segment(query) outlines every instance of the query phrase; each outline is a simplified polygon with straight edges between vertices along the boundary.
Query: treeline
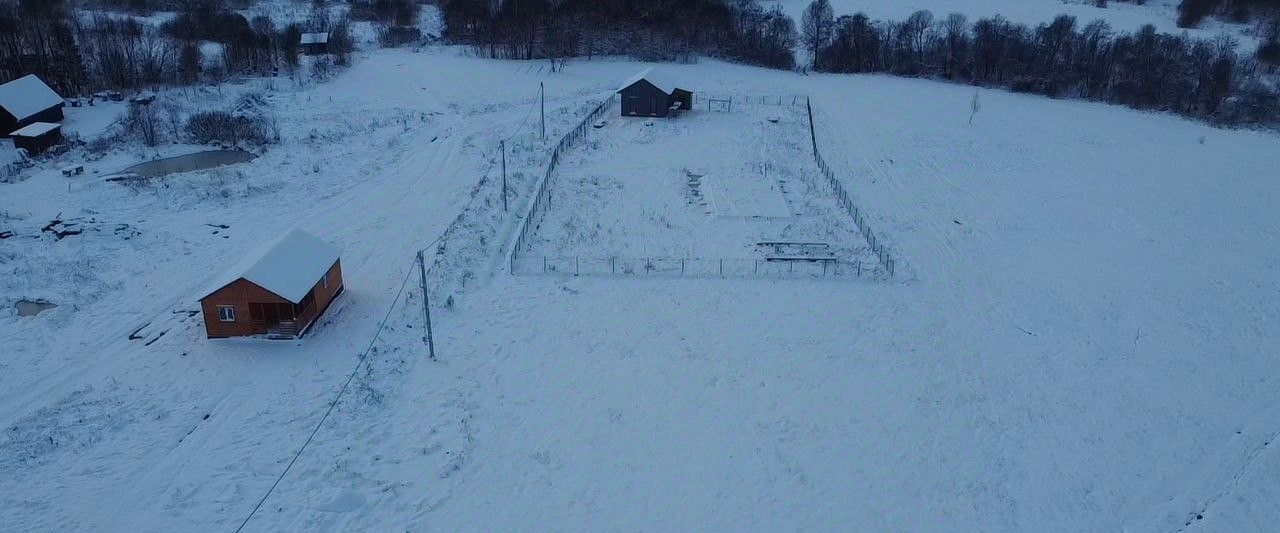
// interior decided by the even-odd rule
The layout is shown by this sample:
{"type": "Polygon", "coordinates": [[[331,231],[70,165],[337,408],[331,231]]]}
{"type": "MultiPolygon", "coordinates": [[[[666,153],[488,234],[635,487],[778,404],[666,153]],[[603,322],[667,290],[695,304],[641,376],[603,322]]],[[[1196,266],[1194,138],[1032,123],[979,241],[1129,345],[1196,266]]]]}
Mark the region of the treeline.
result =
{"type": "Polygon", "coordinates": [[[1031,27],[1010,22],[999,16],[971,21],[957,13],[937,21],[929,11],[921,11],[900,22],[872,21],[862,13],[832,18],[827,0],[816,0],[804,17],[805,42],[813,51],[815,69],[828,72],[880,72],[904,76],[933,78],[1058,97],[1075,97],[1126,105],[1140,109],[1162,110],[1227,124],[1280,124],[1280,100],[1275,89],[1261,80],[1254,61],[1237,57],[1234,41],[1226,37],[1210,41],[1159,33],[1150,24],[1133,33],[1114,33],[1105,21],[1095,21],[1081,27],[1073,16],[1059,16],[1051,23],[1031,27]]]}
{"type": "MultiPolygon", "coordinates": [[[[247,18],[230,7],[248,5],[249,1],[185,0],[171,4],[154,0],[97,0],[145,12],[158,7],[177,9],[174,17],[158,25],[125,15],[106,11],[78,11],[69,0],[0,0],[0,83],[34,72],[65,96],[81,95],[105,89],[130,89],[189,84],[203,80],[216,81],[226,76],[246,74],[294,73],[299,66],[300,36],[305,31],[329,32],[328,50],[334,57],[320,71],[348,64],[355,47],[347,17],[332,18],[324,2],[317,2],[307,21],[279,27],[266,15],[247,18]]],[[[384,16],[390,20],[416,20],[418,6],[410,0],[355,0],[364,16],[384,16]],[[404,7],[405,2],[413,3],[413,8],[404,7]]]]}
{"type": "Polygon", "coordinates": [[[446,37],[454,42],[472,45],[479,54],[493,58],[529,59],[602,55],[626,55],[647,60],[684,61],[699,53],[778,68],[793,68],[796,33],[794,22],[777,8],[766,10],[755,0],[532,0],[510,1],[478,0],[441,0],[440,5],[446,28],[446,37]]]}
{"type": "Polygon", "coordinates": [[[57,0],[21,0],[16,2],[10,1],[0,1],[0,81],[7,81],[29,73],[39,74],[56,89],[65,94],[78,94],[86,85],[86,70],[83,64],[76,36],[80,28],[67,13],[71,12],[57,0]]]}
{"type": "Polygon", "coordinates": [[[1280,14],[1280,0],[1181,0],[1178,7],[1178,26],[1186,28],[1194,27],[1201,23],[1203,19],[1209,16],[1220,16],[1237,23],[1251,22],[1257,15],[1269,19],[1272,26],[1278,22],[1277,18],[1280,14]]]}

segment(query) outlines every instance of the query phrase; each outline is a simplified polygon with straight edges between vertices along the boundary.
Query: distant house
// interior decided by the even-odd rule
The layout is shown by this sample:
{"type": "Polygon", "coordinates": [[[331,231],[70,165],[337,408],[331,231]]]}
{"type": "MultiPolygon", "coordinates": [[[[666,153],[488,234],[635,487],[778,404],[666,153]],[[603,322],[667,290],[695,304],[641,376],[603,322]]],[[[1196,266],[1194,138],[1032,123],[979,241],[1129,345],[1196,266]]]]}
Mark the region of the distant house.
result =
{"type": "Polygon", "coordinates": [[[641,72],[624,82],[617,90],[621,97],[621,115],[636,117],[667,117],[672,111],[693,109],[693,93],[686,89],[681,88],[652,69],[641,72]]]}
{"type": "Polygon", "coordinates": [[[34,75],[28,75],[0,85],[0,135],[6,136],[15,131],[37,122],[56,123],[63,119],[64,100],[38,77],[34,75]]]}
{"type": "Polygon", "coordinates": [[[15,148],[25,149],[29,155],[36,155],[58,144],[62,139],[60,124],[44,122],[35,122],[12,132],[10,136],[15,148]]]}
{"type": "Polygon", "coordinates": [[[300,37],[300,46],[302,53],[309,55],[323,54],[328,53],[329,32],[310,32],[308,33],[302,33],[300,37]]]}
{"type": "Polygon", "coordinates": [[[338,248],[308,233],[294,229],[267,243],[226,272],[200,300],[208,338],[248,336],[288,339],[301,337],[344,289],[338,248]]]}

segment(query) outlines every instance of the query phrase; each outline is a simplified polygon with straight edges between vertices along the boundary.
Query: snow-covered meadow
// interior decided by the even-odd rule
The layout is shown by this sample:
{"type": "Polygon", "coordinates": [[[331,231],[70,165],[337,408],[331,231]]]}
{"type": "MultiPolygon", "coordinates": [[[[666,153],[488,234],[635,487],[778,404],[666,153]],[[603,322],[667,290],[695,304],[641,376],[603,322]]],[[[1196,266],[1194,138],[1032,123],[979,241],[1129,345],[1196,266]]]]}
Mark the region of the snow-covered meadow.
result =
{"type": "MultiPolygon", "coordinates": [[[[1278,520],[1280,231],[1279,137],[1109,106],[877,76],[799,75],[716,62],[663,67],[695,90],[744,94],[808,94],[813,98],[819,144],[900,264],[897,280],[880,282],[522,277],[505,273],[505,252],[553,141],[642,64],[623,60],[573,61],[554,75],[537,62],[488,61],[443,47],[361,53],[354,67],[323,84],[254,83],[207,98],[233,103],[243,91],[259,93],[281,127],[282,143],[241,164],[129,186],[100,178],[156,154],[123,149],[94,160],[77,151],[32,169],[0,193],[0,264],[0,513],[12,530],[235,530],[290,463],[354,368],[359,372],[335,410],[244,530],[249,531],[600,529],[1130,531],[1264,531],[1278,520]],[[200,289],[257,242],[297,225],[342,247],[347,290],[318,326],[298,342],[206,341],[194,301],[200,289]],[[427,359],[412,254],[427,247],[442,258],[432,272],[437,361],[427,359]],[[494,201],[501,139],[507,141],[513,208],[505,215],[494,201]],[[16,316],[18,299],[46,299],[60,306],[29,318],[16,316]],[[538,83],[546,84],[549,140],[537,137],[538,83]],[[76,223],[84,232],[59,238],[41,229],[53,219],[76,223]],[[76,162],[87,174],[65,178],[58,169],[76,162]]],[[[727,224],[684,196],[688,173],[751,175],[760,164],[787,174],[786,192],[752,185],[751,201],[779,191],[786,206],[823,213],[827,229],[850,226],[802,175],[812,172],[803,116],[783,107],[697,114],[672,123],[612,117],[563,163],[548,231],[566,228],[555,217],[587,217],[608,229],[608,238],[578,241],[568,230],[538,244],[568,253],[738,253],[759,232],[727,224]],[[653,204],[635,210],[603,184],[656,175],[650,187],[614,187],[653,204]]],[[[201,149],[170,145],[161,156],[201,149]]]]}
{"type": "MultiPolygon", "coordinates": [[[[715,89],[699,93],[699,105],[671,120],[620,117],[615,104],[607,118],[597,123],[585,144],[563,156],[549,186],[551,199],[520,258],[524,266],[556,268],[560,270],[617,273],[643,263],[652,271],[655,260],[673,268],[683,263],[703,275],[711,262],[727,261],[731,273],[760,273],[760,262],[768,269],[794,268],[793,264],[766,264],[769,257],[825,257],[847,262],[864,261],[871,272],[875,259],[850,218],[838,208],[827,185],[818,177],[811,150],[805,96],[721,96],[722,106],[711,103],[715,89]],[[803,243],[807,245],[762,245],[762,243],[803,243]],[[736,105],[723,104],[736,98],[736,105]]],[[[822,273],[823,263],[813,263],[800,266],[822,273]]]]}

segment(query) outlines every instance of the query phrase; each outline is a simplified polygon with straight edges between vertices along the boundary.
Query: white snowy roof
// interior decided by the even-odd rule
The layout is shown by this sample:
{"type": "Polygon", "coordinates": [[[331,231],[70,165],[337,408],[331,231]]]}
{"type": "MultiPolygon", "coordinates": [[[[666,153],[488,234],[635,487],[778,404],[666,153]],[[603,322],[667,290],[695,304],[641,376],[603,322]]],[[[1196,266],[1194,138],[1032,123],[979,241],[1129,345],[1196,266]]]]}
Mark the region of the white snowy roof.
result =
{"type": "Polygon", "coordinates": [[[215,285],[201,295],[201,299],[239,279],[245,279],[295,304],[299,303],[340,257],[340,249],[304,231],[294,229],[272,241],[265,244],[219,277],[215,285]]]}
{"type": "Polygon", "coordinates": [[[42,122],[36,122],[12,132],[10,135],[17,137],[37,137],[59,128],[61,124],[42,122]]]}
{"type": "Polygon", "coordinates": [[[329,33],[325,32],[313,32],[309,33],[301,33],[300,44],[327,44],[329,37],[329,33]]]}
{"type": "Polygon", "coordinates": [[[638,73],[625,81],[617,88],[617,93],[641,80],[645,80],[669,95],[679,86],[661,72],[653,68],[649,68],[638,73]]]}
{"type": "Polygon", "coordinates": [[[10,113],[19,121],[26,119],[40,112],[62,103],[62,98],[34,74],[31,74],[4,84],[0,86],[0,106],[10,113]]]}

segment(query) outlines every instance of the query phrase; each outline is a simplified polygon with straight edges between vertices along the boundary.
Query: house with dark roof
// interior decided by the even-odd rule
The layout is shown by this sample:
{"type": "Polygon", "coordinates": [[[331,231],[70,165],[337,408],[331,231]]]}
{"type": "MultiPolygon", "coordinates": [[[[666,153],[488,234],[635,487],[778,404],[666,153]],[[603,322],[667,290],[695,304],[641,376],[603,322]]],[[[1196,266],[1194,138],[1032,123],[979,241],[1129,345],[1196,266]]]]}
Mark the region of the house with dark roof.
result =
{"type": "Polygon", "coordinates": [[[28,156],[34,156],[58,144],[62,140],[61,125],[56,123],[42,122],[35,122],[13,131],[10,135],[15,148],[26,150],[28,156]]]}
{"type": "Polygon", "coordinates": [[[308,32],[301,34],[299,43],[302,53],[308,55],[315,55],[328,53],[328,45],[330,34],[327,32],[308,32]]]}
{"type": "Polygon", "coordinates": [[[264,243],[254,252],[222,274],[200,299],[208,338],[256,336],[279,339],[301,338],[344,289],[338,248],[308,233],[295,229],[264,243]]]}
{"type": "Polygon", "coordinates": [[[0,136],[9,136],[15,131],[38,122],[57,123],[63,120],[63,99],[37,76],[32,74],[0,85],[0,136]]]}
{"type": "Polygon", "coordinates": [[[653,69],[648,69],[637,74],[624,82],[617,90],[621,98],[621,115],[625,117],[668,117],[673,111],[690,110],[693,105],[693,91],[681,88],[668,78],[653,69]]]}

